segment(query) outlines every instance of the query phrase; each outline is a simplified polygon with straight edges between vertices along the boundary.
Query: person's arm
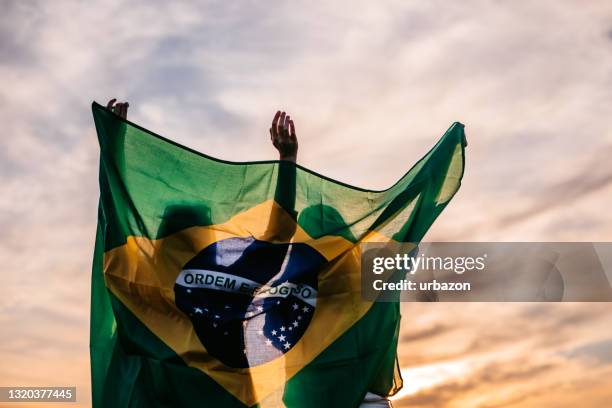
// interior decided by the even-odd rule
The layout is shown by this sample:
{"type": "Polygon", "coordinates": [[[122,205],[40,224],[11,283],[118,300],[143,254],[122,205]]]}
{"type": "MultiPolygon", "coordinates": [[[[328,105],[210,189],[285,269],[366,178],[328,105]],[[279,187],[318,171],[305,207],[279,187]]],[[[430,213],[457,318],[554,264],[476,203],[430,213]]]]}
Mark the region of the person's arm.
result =
{"type": "Polygon", "coordinates": [[[279,151],[279,160],[289,161],[296,163],[297,159],[298,143],[293,120],[285,112],[277,111],[273,119],[270,134],[273,145],[279,151]]]}
{"type": "Polygon", "coordinates": [[[285,112],[277,111],[273,119],[270,131],[271,140],[274,146],[279,151],[278,177],[276,185],[274,201],[279,205],[271,212],[266,235],[276,238],[280,241],[288,241],[294,233],[296,225],[295,222],[287,222],[287,213],[294,221],[298,218],[295,210],[296,192],[296,165],[298,145],[294,122],[285,112]]]}
{"type": "Polygon", "coordinates": [[[107,104],[107,109],[124,119],[127,119],[127,113],[129,105],[129,103],[127,102],[120,102],[115,104],[116,100],[116,98],[112,98],[107,104]]]}

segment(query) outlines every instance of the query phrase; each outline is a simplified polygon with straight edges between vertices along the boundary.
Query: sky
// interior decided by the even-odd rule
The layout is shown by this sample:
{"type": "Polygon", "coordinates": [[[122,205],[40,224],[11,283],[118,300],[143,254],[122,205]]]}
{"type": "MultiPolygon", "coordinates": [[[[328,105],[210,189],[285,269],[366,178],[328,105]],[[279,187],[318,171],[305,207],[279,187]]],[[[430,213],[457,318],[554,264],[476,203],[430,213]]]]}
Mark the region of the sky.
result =
{"type": "MultiPolygon", "coordinates": [[[[609,241],[612,234],[612,213],[607,209],[612,196],[612,134],[608,119],[612,106],[612,8],[610,1],[385,1],[231,2],[3,1],[0,22],[0,124],[0,328],[0,385],[77,385],[78,406],[89,407],[89,284],[97,211],[98,148],[89,105],[116,97],[130,102],[129,120],[209,155],[232,161],[275,159],[267,130],[277,108],[288,111],[296,122],[300,164],[328,176],[363,188],[382,189],[391,185],[421,157],[455,120],[465,124],[469,144],[462,188],[425,238],[430,241],[609,241]]],[[[409,304],[402,304],[403,317],[398,355],[406,385],[394,401],[396,407],[597,407],[612,398],[612,305],[601,303],[565,304],[409,304]]]]}

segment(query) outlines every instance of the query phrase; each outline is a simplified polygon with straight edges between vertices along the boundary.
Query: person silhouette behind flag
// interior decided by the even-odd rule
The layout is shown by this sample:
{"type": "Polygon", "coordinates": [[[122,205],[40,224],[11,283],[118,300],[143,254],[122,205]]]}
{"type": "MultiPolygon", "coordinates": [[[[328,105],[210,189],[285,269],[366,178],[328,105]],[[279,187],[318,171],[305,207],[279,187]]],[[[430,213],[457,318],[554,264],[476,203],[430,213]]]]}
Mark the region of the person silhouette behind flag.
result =
{"type": "MultiPolygon", "coordinates": [[[[285,112],[280,110],[275,113],[269,130],[271,142],[279,154],[279,167],[277,188],[275,192],[275,200],[280,206],[273,208],[266,234],[280,241],[288,241],[295,231],[296,223],[289,224],[285,223],[281,224],[282,217],[280,212],[285,211],[296,222],[298,215],[295,209],[296,177],[296,168],[298,148],[298,143],[294,120],[285,112]]],[[[163,216],[163,221],[158,232],[159,238],[181,229],[173,224],[177,222],[186,221],[188,225],[205,225],[210,217],[207,215],[210,210],[201,205],[196,204],[191,206],[179,205],[169,206],[163,216]],[[194,219],[199,220],[194,224],[194,219]],[[165,222],[171,219],[173,222],[165,222]]],[[[307,218],[313,214],[325,213],[325,218],[331,220],[339,225],[345,225],[339,212],[331,206],[323,205],[315,205],[303,209],[299,215],[300,218],[307,218]]],[[[371,392],[368,392],[359,408],[378,408],[391,407],[391,402],[386,398],[371,392]]],[[[126,120],[129,102],[117,102],[114,97],[107,103],[107,109],[126,120]]],[[[289,246],[285,245],[280,256],[288,260],[290,256],[289,246]]],[[[248,350],[245,346],[246,360],[250,361],[248,350]]],[[[249,253],[247,246],[243,253],[249,253]]],[[[203,310],[199,308],[195,309],[199,312],[203,310]]],[[[282,273],[283,270],[274,272],[282,273]]],[[[346,233],[351,233],[347,229],[346,233]]]]}

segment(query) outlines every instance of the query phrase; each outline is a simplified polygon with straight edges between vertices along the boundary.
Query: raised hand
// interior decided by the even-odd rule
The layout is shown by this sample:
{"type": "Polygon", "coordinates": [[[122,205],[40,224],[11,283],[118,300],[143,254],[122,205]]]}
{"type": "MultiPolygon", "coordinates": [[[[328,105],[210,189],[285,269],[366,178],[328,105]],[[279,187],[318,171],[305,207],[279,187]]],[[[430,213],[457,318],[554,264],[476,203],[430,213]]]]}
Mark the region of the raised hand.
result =
{"type": "Polygon", "coordinates": [[[115,105],[116,99],[117,98],[112,98],[107,104],[107,109],[116,114],[124,119],[127,119],[127,111],[129,106],[129,102],[117,103],[115,105]]]}
{"type": "Polygon", "coordinates": [[[273,145],[279,152],[280,160],[290,161],[295,163],[297,159],[298,143],[293,120],[285,112],[277,111],[273,119],[270,134],[273,145]]]}

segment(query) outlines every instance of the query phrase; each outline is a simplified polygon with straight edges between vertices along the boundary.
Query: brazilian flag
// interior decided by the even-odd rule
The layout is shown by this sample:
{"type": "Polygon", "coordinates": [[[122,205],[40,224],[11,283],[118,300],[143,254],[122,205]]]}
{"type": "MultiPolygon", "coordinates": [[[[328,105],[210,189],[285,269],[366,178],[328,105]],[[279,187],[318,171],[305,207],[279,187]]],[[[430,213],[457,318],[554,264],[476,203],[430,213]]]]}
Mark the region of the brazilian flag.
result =
{"type": "Polygon", "coordinates": [[[269,161],[237,163],[216,159],[180,145],[113,114],[95,102],[92,108],[101,151],[99,176],[100,196],[96,242],[93,264],[90,337],[93,407],[309,407],[358,407],[368,391],[386,396],[394,394],[402,385],[396,357],[400,319],[399,304],[361,300],[360,242],[418,242],[459,188],[464,168],[464,133],[462,124],[454,123],[431,150],[391,188],[381,191],[366,190],[341,183],[289,162],[269,161]]]}

